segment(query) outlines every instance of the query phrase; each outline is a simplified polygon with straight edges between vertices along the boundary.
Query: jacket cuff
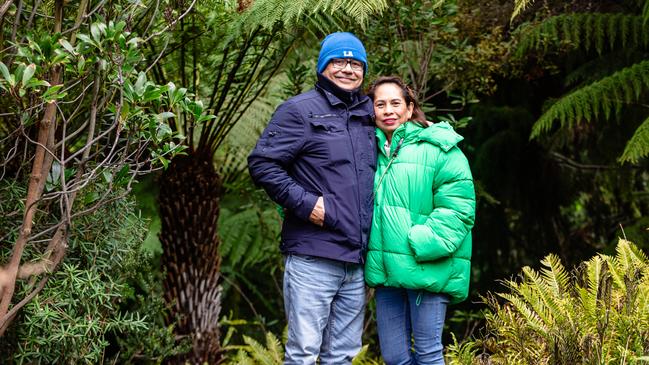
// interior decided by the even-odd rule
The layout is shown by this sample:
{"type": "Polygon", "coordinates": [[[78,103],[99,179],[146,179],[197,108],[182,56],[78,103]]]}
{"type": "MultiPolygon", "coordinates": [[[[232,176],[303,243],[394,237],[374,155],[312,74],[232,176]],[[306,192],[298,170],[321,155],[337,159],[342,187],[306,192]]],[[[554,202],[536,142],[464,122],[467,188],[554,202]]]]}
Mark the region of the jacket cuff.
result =
{"type": "Polygon", "coordinates": [[[305,221],[310,222],[309,217],[315,206],[318,198],[319,197],[315,195],[307,192],[305,192],[304,198],[301,203],[301,204],[296,207],[293,212],[297,217],[305,221]]]}
{"type": "Polygon", "coordinates": [[[416,261],[420,262],[427,261],[433,261],[448,255],[446,251],[437,244],[438,240],[434,232],[426,225],[416,225],[411,227],[408,233],[408,241],[410,246],[414,253],[416,261]]]}

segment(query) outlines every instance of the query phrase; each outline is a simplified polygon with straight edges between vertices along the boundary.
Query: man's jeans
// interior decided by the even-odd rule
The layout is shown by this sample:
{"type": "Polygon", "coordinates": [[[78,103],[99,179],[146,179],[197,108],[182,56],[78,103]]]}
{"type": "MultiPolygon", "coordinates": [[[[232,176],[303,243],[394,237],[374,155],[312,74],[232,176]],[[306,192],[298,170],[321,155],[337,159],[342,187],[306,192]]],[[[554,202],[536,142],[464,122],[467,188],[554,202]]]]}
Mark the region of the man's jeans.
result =
{"type": "Polygon", "coordinates": [[[338,364],[351,364],[351,359],[361,350],[361,339],[365,306],[365,285],[362,265],[342,262],[316,257],[290,254],[285,257],[285,269],[283,285],[285,306],[288,322],[288,340],[286,346],[284,365],[303,364],[315,364],[319,356],[321,365],[338,364]]]}
{"type": "Polygon", "coordinates": [[[443,347],[441,340],[447,306],[449,302],[448,296],[441,294],[435,294],[421,290],[412,290],[400,288],[380,287],[375,291],[378,330],[381,353],[387,365],[426,364],[444,364],[443,347]],[[413,346],[411,337],[414,341],[414,354],[411,350],[413,346]]]}

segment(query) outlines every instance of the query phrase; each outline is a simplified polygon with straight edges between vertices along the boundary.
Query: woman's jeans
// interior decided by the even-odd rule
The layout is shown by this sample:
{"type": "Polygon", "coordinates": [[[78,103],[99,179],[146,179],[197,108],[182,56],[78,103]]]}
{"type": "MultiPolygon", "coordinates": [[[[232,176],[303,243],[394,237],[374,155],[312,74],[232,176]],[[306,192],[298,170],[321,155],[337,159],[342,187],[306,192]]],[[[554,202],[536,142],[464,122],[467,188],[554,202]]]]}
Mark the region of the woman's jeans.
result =
{"type": "Polygon", "coordinates": [[[290,254],[285,257],[285,269],[283,286],[285,309],[288,321],[288,338],[286,346],[284,365],[315,364],[319,357],[321,365],[338,365],[351,364],[352,359],[360,350],[365,304],[365,287],[363,266],[359,264],[347,263],[318,257],[290,254]]]}
{"type": "Polygon", "coordinates": [[[375,292],[378,330],[381,352],[386,365],[427,364],[444,364],[443,347],[441,340],[447,306],[449,302],[448,296],[443,294],[435,294],[421,290],[412,290],[400,288],[378,287],[375,292]]]}

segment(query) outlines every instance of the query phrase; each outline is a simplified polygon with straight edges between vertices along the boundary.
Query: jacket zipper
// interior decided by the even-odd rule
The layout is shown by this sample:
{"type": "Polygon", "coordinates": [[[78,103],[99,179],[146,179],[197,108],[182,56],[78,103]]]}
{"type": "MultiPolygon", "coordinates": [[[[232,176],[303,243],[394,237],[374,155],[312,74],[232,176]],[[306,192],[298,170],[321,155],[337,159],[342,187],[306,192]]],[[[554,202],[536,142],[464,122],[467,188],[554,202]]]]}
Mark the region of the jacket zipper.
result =
{"type": "MultiPolygon", "coordinates": [[[[357,201],[359,209],[359,223],[361,223],[359,226],[359,235],[361,247],[359,254],[359,263],[363,264],[364,262],[363,253],[366,249],[365,245],[363,241],[363,233],[362,222],[363,224],[362,211],[361,197],[360,190],[360,184],[356,162],[356,158],[352,157],[352,162],[357,182],[357,201]]],[[[350,130],[350,124],[351,122],[349,113],[349,109],[346,105],[345,113],[346,120],[346,126],[347,132],[352,150],[352,156],[356,156],[354,143],[351,131],[350,130]]]]}

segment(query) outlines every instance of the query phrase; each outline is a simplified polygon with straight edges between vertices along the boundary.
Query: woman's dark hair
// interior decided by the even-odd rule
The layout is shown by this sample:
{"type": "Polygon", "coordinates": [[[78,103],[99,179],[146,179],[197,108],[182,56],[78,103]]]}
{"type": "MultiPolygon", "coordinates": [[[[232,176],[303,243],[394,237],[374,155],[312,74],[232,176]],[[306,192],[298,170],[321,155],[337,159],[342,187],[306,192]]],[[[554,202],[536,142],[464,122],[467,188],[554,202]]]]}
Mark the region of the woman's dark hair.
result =
{"type": "Polygon", "coordinates": [[[407,104],[413,103],[413,111],[412,116],[410,119],[423,127],[428,127],[429,123],[426,119],[424,112],[420,107],[417,101],[413,90],[398,76],[381,76],[374,81],[370,86],[368,90],[367,94],[373,101],[376,90],[380,85],[391,83],[396,85],[401,89],[403,97],[407,104]]]}

